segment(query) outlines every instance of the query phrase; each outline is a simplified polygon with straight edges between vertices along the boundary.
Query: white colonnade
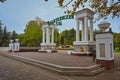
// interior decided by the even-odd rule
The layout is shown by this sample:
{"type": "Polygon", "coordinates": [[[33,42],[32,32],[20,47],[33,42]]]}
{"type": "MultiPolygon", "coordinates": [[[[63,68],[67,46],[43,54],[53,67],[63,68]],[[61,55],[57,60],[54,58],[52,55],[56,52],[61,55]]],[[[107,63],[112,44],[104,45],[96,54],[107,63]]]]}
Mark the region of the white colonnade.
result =
{"type": "Polygon", "coordinates": [[[93,37],[93,18],[95,13],[91,10],[87,8],[83,9],[79,11],[75,12],[76,26],[76,41],[73,42],[74,50],[73,55],[75,51],[75,55],[77,51],[78,55],[80,51],[80,53],[83,52],[85,53],[83,54],[91,54],[92,50],[96,49],[95,48],[95,43],[93,37]],[[81,28],[81,32],[80,34],[80,30],[81,28]]]}
{"type": "Polygon", "coordinates": [[[54,33],[55,25],[50,25],[52,26],[47,26],[46,28],[46,26],[42,28],[42,34],[43,32],[42,37],[42,44],[54,44],[54,33]],[[50,35],[51,33],[51,37],[50,35]],[[51,30],[52,30],[52,31],[51,32],[51,30]],[[50,39],[51,39],[51,40],[50,41],[50,39]]]}
{"type": "Polygon", "coordinates": [[[80,41],[80,36],[79,38],[80,35],[79,32],[80,27],[80,23],[82,25],[81,30],[82,32],[81,37],[82,35],[81,39],[82,38],[81,40],[84,41],[91,41],[92,43],[93,39],[93,19],[92,18],[88,18],[86,15],[83,19],[83,17],[81,18],[77,18],[76,21],[77,24],[76,29],[76,42],[80,41]],[[90,32],[90,40],[88,37],[88,29],[90,32]],[[91,25],[88,25],[89,24],[91,25]],[[88,28],[88,26],[89,26],[89,27],[88,28]]]}

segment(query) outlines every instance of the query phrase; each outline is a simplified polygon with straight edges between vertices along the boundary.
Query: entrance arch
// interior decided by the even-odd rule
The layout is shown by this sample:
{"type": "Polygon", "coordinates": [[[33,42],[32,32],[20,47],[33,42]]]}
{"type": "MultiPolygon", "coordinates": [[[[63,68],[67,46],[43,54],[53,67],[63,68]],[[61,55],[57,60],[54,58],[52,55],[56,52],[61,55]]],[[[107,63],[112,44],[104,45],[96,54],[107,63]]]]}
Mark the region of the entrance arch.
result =
{"type": "Polygon", "coordinates": [[[62,25],[62,20],[70,19],[74,19],[74,16],[72,15],[66,15],[59,17],[47,22],[43,23],[42,30],[43,33],[42,38],[42,43],[40,44],[41,46],[41,50],[49,50],[49,49],[53,51],[56,51],[55,46],[56,48],[56,44],[54,42],[54,30],[56,27],[56,25],[62,25]],[[52,34],[51,38],[50,39],[50,34],[52,34]],[[50,30],[52,30],[52,33],[50,33],[50,30]],[[51,39],[53,40],[50,40],[51,39]],[[51,42],[50,43],[50,41],[51,41],[51,42]]]}
{"type": "Polygon", "coordinates": [[[95,47],[95,42],[93,40],[93,22],[94,12],[87,8],[79,11],[78,11],[73,15],[65,15],[54,19],[43,24],[42,31],[43,29],[43,42],[41,44],[42,49],[45,50],[50,49],[54,50],[56,45],[54,42],[54,30],[57,24],[58,25],[62,25],[62,20],[70,19],[74,19],[75,16],[77,26],[76,27],[76,41],[73,42],[74,49],[73,53],[74,55],[74,52],[77,53],[75,52],[79,53],[81,52],[80,47],[81,49],[81,47],[85,49],[83,50],[82,51],[82,53],[86,54],[90,54],[91,52],[91,48],[94,49],[95,47]],[[80,41],[79,33],[80,27],[80,21],[82,25],[82,35],[81,33],[82,38],[81,40],[83,41],[80,41]],[[50,29],[52,29],[52,42],[50,42],[50,29]],[[90,32],[90,41],[88,38],[88,29],[90,32]],[[45,30],[46,32],[46,41],[45,38],[45,30]],[[88,25],[89,24],[91,25],[88,25]]]}

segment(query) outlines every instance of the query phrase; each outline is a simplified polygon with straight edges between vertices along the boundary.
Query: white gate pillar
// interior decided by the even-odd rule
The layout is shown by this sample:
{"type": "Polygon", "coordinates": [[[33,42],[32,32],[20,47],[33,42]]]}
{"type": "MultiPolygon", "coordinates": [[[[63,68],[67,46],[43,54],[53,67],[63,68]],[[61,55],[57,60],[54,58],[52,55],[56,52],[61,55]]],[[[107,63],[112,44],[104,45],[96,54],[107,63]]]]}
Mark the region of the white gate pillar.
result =
{"type": "Polygon", "coordinates": [[[96,63],[103,65],[106,69],[113,69],[114,67],[114,57],[113,42],[113,34],[109,29],[109,32],[106,32],[106,30],[110,25],[110,23],[108,22],[102,22],[98,25],[102,32],[96,33],[96,63]]]}
{"type": "Polygon", "coordinates": [[[84,17],[84,25],[85,37],[85,41],[88,41],[88,17],[86,17],[88,16],[84,17]]]}
{"type": "Polygon", "coordinates": [[[84,33],[84,20],[82,20],[82,31],[81,29],[82,33],[82,41],[84,41],[84,36],[85,38],[84,33]]]}
{"type": "Polygon", "coordinates": [[[45,28],[43,28],[42,31],[42,43],[45,43],[45,28]]]}
{"type": "Polygon", "coordinates": [[[93,41],[93,19],[90,19],[90,41],[93,41]]]}
{"type": "Polygon", "coordinates": [[[79,21],[80,20],[76,19],[76,25],[77,23],[76,28],[76,42],[80,41],[79,40],[79,21]]]}
{"type": "Polygon", "coordinates": [[[46,29],[46,43],[48,43],[49,45],[50,41],[50,31],[48,27],[46,29]]]}
{"type": "Polygon", "coordinates": [[[54,27],[52,30],[52,45],[54,42],[54,27]]]}

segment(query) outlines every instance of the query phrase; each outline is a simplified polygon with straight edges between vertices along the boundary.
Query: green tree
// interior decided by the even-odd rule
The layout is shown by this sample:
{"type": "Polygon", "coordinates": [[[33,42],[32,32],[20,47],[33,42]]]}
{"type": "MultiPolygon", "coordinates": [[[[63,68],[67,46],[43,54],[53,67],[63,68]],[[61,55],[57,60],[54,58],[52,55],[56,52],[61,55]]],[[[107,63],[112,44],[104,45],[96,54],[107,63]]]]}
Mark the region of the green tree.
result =
{"type": "Polygon", "coordinates": [[[24,41],[24,34],[18,34],[18,38],[20,43],[20,46],[25,46],[26,43],[22,42],[24,41]]]}
{"type": "Polygon", "coordinates": [[[119,51],[120,51],[120,33],[118,33],[116,39],[117,39],[119,51]]]}
{"type": "Polygon", "coordinates": [[[76,40],[76,39],[75,35],[76,37],[76,30],[73,28],[69,30],[69,34],[70,38],[69,36],[70,39],[69,44],[72,45],[74,43],[72,42],[76,40]]]}
{"type": "Polygon", "coordinates": [[[68,41],[69,34],[68,36],[68,30],[66,30],[62,32],[61,35],[61,44],[64,45],[68,45],[69,42],[68,41]]]}
{"type": "Polygon", "coordinates": [[[0,46],[2,46],[2,40],[3,42],[2,38],[3,34],[2,26],[2,22],[0,20],[0,46]]]}
{"type": "Polygon", "coordinates": [[[4,3],[3,2],[7,0],[0,0],[0,2],[4,3]]]}
{"type": "Polygon", "coordinates": [[[41,29],[42,25],[41,21],[39,24],[38,21],[39,20],[31,20],[31,22],[30,20],[26,26],[26,29],[25,27],[24,34],[20,37],[24,37],[22,38],[24,39],[20,40],[23,46],[27,46],[31,47],[35,46],[39,46],[42,41],[42,30],[41,29]]]}
{"type": "Polygon", "coordinates": [[[72,45],[73,43],[74,40],[75,42],[75,35],[76,33],[73,27],[72,29],[63,31],[60,35],[60,39],[61,45],[72,45]]]}
{"type": "Polygon", "coordinates": [[[7,45],[8,47],[9,41],[9,35],[10,37],[8,30],[7,32],[7,27],[5,26],[3,30],[3,34],[2,41],[2,46],[6,47],[7,45]]]}
{"type": "Polygon", "coordinates": [[[19,38],[18,37],[18,35],[14,29],[13,32],[11,34],[11,39],[15,41],[15,39],[19,38]]]}
{"type": "Polygon", "coordinates": [[[57,45],[61,44],[59,42],[59,34],[58,29],[55,29],[54,32],[54,40],[57,45]]]}

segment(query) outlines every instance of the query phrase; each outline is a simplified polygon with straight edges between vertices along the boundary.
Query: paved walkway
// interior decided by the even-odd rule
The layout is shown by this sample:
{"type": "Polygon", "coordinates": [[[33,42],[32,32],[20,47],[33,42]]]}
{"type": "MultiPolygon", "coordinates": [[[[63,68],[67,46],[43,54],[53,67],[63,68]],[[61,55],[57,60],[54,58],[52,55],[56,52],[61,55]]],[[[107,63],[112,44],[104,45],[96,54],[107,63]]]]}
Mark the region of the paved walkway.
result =
{"type": "Polygon", "coordinates": [[[41,69],[41,68],[26,64],[15,60],[10,58],[5,57],[0,55],[0,80],[69,80],[69,78],[61,75],[58,75],[54,73],[52,73],[48,71],[41,69]]]}
{"type": "Polygon", "coordinates": [[[9,53],[11,54],[24,57],[30,58],[36,60],[45,62],[54,64],[62,66],[75,67],[85,67],[90,66],[96,63],[94,61],[93,63],[93,58],[92,57],[84,56],[76,56],[70,55],[65,52],[61,51],[57,52],[59,53],[46,53],[32,52],[23,52],[13,53],[9,53]]]}
{"type": "MultiPolygon", "coordinates": [[[[56,74],[46,70],[41,69],[41,68],[30,65],[17,61],[13,59],[8,58],[0,55],[0,80],[120,80],[120,52],[119,54],[115,54],[115,69],[107,71],[104,72],[94,76],[64,76],[56,74]]],[[[24,53],[24,55],[25,56],[29,55],[29,57],[33,57],[32,55],[33,54],[37,55],[36,56],[40,55],[42,55],[38,57],[41,57],[37,59],[41,60],[39,59],[41,59],[46,60],[49,56],[51,60],[52,58],[54,59],[50,61],[55,61],[55,59],[59,59],[61,64],[65,63],[64,62],[64,58],[65,60],[66,62],[70,60],[67,60],[71,57],[71,61],[72,60],[76,62],[75,65],[72,61],[71,63],[66,65],[66,66],[69,65],[74,64],[74,66],[78,66],[80,64],[75,60],[79,61],[83,61],[83,59],[85,60],[88,58],[82,58],[79,56],[73,56],[66,54],[63,53],[65,52],[60,52],[59,56],[60,55],[61,57],[57,58],[59,57],[53,58],[54,57],[59,55],[56,53],[51,54],[37,53],[24,53]],[[63,57],[62,59],[63,54],[64,56],[68,56],[69,58],[67,59],[63,57]],[[48,56],[45,55],[50,55],[48,56]],[[76,58],[73,58],[74,57],[76,58]],[[43,58],[46,58],[44,59],[43,58]],[[77,63],[79,64],[76,64],[77,63]]],[[[11,53],[13,54],[22,56],[23,54],[23,53],[11,53]]],[[[88,59],[92,61],[92,57],[91,57],[88,59]]],[[[87,65],[83,65],[81,66],[85,66],[87,65]]],[[[85,61],[84,64],[86,64],[85,61]]],[[[34,59],[35,58],[36,58],[35,56],[34,59]]],[[[49,61],[48,59],[47,61],[49,61]]],[[[56,62],[58,62],[57,60],[56,62]]],[[[94,62],[93,63],[94,65],[94,62]]]]}

